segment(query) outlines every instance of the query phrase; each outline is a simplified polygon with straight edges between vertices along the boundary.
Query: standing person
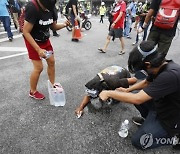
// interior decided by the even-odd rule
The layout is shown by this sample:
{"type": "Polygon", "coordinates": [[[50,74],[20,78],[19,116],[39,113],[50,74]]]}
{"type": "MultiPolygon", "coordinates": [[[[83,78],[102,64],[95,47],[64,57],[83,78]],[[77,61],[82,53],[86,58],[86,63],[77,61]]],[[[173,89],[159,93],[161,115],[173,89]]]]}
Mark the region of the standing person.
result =
{"type": "Polygon", "coordinates": [[[108,8],[107,14],[109,23],[109,27],[108,30],[110,31],[112,23],[113,23],[113,15],[112,14],[113,10],[116,5],[116,3],[113,3],[112,8],[111,6],[109,7],[108,8]]]}
{"type": "Polygon", "coordinates": [[[9,13],[7,7],[8,6],[10,5],[8,4],[7,0],[0,0],[0,20],[2,21],[4,28],[7,33],[9,41],[12,41],[13,39],[13,35],[11,31],[10,22],[10,18],[9,13]]]}
{"type": "Polygon", "coordinates": [[[74,38],[75,28],[75,20],[79,21],[81,24],[81,20],[78,14],[78,9],[77,4],[78,0],[69,0],[68,4],[67,5],[69,9],[70,7],[70,14],[69,12],[70,16],[70,20],[72,25],[72,41],[74,42],[78,42],[79,40],[74,38]]]}
{"type": "Polygon", "coordinates": [[[104,48],[99,48],[98,50],[102,53],[106,53],[106,50],[110,42],[112,36],[116,37],[114,38],[119,38],[121,45],[121,49],[119,53],[119,55],[121,55],[125,53],[124,48],[123,31],[125,15],[126,7],[126,3],[122,0],[117,0],[116,2],[116,6],[114,8],[112,12],[113,18],[113,23],[111,24],[111,28],[108,35],[105,43],[104,48]]]}
{"type": "MultiPolygon", "coordinates": [[[[148,36],[147,40],[151,40],[158,44],[159,52],[163,53],[164,55],[165,56],[166,56],[171,45],[173,39],[176,33],[176,30],[178,22],[178,17],[177,19],[173,27],[174,28],[166,29],[160,28],[154,25],[154,21],[152,24],[152,28],[151,26],[150,32],[148,36]]],[[[161,3],[161,0],[153,0],[150,6],[150,10],[149,10],[147,15],[146,16],[143,26],[139,28],[138,32],[140,33],[141,32],[148,26],[148,24],[152,17],[156,17],[158,11],[161,3]]],[[[180,9],[180,6],[179,7],[180,9]]]]}
{"type": "MultiPolygon", "coordinates": [[[[53,49],[53,48],[49,39],[50,35],[49,29],[51,25],[54,30],[58,30],[61,29],[65,27],[69,24],[67,20],[66,22],[61,24],[57,24],[56,20],[57,20],[54,10],[54,8],[56,1],[54,0],[33,0],[34,2],[30,1],[26,6],[25,11],[25,20],[23,30],[24,40],[28,51],[29,57],[29,59],[31,59],[33,66],[33,70],[30,77],[30,91],[29,96],[35,99],[36,99],[40,100],[45,98],[45,96],[41,93],[37,91],[37,86],[40,75],[43,69],[43,64],[41,58],[47,58],[45,54],[45,51],[50,52],[48,51],[52,51],[54,54],[53,49]]],[[[48,66],[47,67],[47,73],[50,81],[54,86],[55,80],[55,61],[53,53],[52,56],[47,59],[46,60],[48,66]]]]}
{"type": "Polygon", "coordinates": [[[100,24],[102,22],[103,24],[103,19],[106,12],[106,11],[105,3],[103,2],[101,2],[101,5],[99,9],[100,15],[100,24]]]}
{"type": "Polygon", "coordinates": [[[18,20],[21,10],[18,0],[9,0],[10,10],[10,11],[12,15],[14,24],[15,24],[15,28],[18,29],[19,29],[19,24],[18,20]]]}
{"type": "MultiPolygon", "coordinates": [[[[57,19],[58,19],[58,13],[59,9],[58,2],[56,2],[54,9],[55,14],[57,19]]],[[[58,37],[60,36],[57,32],[56,30],[52,30],[53,34],[53,36],[58,37]]]]}
{"type": "Polygon", "coordinates": [[[61,16],[62,19],[63,17],[63,4],[61,3],[59,7],[60,12],[61,16]]]}
{"type": "Polygon", "coordinates": [[[147,78],[135,84],[129,88],[122,88],[115,91],[111,90],[107,91],[102,91],[98,96],[105,102],[108,98],[112,98],[119,101],[127,103],[134,104],[140,113],[143,118],[133,118],[133,122],[140,126],[136,133],[132,136],[132,143],[136,148],[141,149],[147,149],[154,148],[169,144],[172,145],[172,142],[158,142],[159,139],[172,140],[174,136],[180,137],[180,87],[180,66],[171,60],[166,60],[163,54],[159,53],[156,44],[152,41],[143,41],[140,45],[134,48],[130,53],[128,61],[128,66],[130,71],[133,72],[144,69],[148,74],[147,78]],[[133,93],[134,90],[140,90],[139,92],[133,93]]]}
{"type": "Polygon", "coordinates": [[[130,39],[131,39],[130,34],[129,36],[130,32],[131,26],[134,19],[135,19],[136,13],[136,5],[134,1],[135,0],[132,0],[130,4],[128,6],[126,12],[126,23],[124,31],[124,36],[130,39]]]}
{"type": "MultiPolygon", "coordinates": [[[[138,14],[140,19],[138,26],[138,27],[142,27],[143,24],[146,16],[148,12],[150,5],[149,1],[148,3],[145,3],[142,8],[143,9],[139,10],[138,14]]],[[[149,22],[145,29],[144,28],[144,33],[142,39],[144,41],[145,41],[147,37],[147,33],[149,25],[150,25],[150,20],[149,22]]],[[[136,41],[132,44],[135,45],[138,43],[139,39],[141,40],[141,38],[139,38],[139,34],[137,30],[136,41]]]]}

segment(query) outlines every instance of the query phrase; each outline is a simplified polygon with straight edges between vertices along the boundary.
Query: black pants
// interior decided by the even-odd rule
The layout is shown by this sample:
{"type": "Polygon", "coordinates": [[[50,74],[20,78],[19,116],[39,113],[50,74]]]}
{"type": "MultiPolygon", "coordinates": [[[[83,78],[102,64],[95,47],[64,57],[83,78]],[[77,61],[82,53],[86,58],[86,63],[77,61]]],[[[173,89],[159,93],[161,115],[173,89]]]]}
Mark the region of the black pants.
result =
{"type": "Polygon", "coordinates": [[[103,24],[103,19],[104,15],[101,15],[100,22],[101,23],[102,22],[103,24]]]}

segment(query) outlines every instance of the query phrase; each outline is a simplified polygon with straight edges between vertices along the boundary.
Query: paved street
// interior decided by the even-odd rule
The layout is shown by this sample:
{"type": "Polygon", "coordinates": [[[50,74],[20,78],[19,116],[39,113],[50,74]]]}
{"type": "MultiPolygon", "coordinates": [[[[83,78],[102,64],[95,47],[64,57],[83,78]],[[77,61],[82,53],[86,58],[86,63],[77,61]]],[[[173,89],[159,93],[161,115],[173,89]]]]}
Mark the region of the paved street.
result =
{"type": "MultiPolygon", "coordinates": [[[[104,24],[100,24],[98,18],[91,17],[92,29],[88,31],[84,30],[82,39],[79,43],[71,42],[71,33],[64,29],[59,31],[60,37],[51,37],[55,53],[56,65],[56,81],[61,83],[65,89],[66,97],[66,105],[63,107],[55,107],[50,105],[48,97],[47,82],[48,78],[46,72],[46,64],[44,60],[44,70],[41,75],[38,86],[39,91],[46,95],[46,99],[41,101],[34,100],[28,97],[29,91],[29,78],[32,68],[32,64],[28,58],[27,53],[22,36],[15,32],[15,38],[12,43],[3,39],[0,34],[0,122],[0,154],[145,154],[161,154],[180,153],[174,150],[170,147],[162,147],[157,149],[144,151],[135,149],[131,144],[131,136],[138,129],[131,121],[131,117],[139,115],[134,106],[124,103],[120,103],[109,108],[94,112],[90,112],[86,109],[82,118],[78,119],[75,117],[74,110],[79,104],[84,94],[84,84],[95,76],[95,74],[108,66],[114,65],[127,66],[128,55],[133,47],[132,44],[135,40],[135,30],[132,31],[132,39],[125,39],[126,49],[126,53],[120,56],[118,53],[120,51],[118,39],[110,43],[107,54],[99,53],[97,49],[104,45],[108,31],[108,22],[106,18],[104,24]],[[130,128],[128,137],[124,139],[119,137],[117,133],[121,122],[128,118],[130,122],[130,128]]],[[[180,64],[180,37],[177,33],[169,52],[167,58],[172,59],[180,64]]],[[[98,106],[98,99],[92,102],[98,106]]]]}

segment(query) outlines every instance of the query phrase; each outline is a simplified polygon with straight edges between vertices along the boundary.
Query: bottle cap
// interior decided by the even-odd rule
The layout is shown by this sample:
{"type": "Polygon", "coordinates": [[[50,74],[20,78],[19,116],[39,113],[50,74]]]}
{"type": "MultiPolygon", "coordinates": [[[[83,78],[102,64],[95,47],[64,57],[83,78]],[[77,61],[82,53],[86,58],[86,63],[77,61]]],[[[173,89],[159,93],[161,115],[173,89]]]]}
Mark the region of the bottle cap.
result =
{"type": "Polygon", "coordinates": [[[129,124],[129,120],[126,119],[124,122],[125,124],[129,124]]]}

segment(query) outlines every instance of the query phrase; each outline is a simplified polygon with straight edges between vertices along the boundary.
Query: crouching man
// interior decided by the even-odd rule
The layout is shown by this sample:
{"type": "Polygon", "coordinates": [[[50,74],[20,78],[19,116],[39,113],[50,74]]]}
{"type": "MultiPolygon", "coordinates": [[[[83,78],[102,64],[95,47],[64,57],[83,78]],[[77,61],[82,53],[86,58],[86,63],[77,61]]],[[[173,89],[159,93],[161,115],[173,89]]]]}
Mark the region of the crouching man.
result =
{"type": "MultiPolygon", "coordinates": [[[[180,66],[171,60],[166,60],[164,56],[160,54],[153,41],[144,41],[138,46],[133,49],[129,55],[128,64],[129,69],[131,72],[135,72],[139,70],[144,69],[148,74],[147,78],[135,84],[128,88],[121,88],[121,91],[113,90],[108,90],[102,91],[99,95],[100,99],[104,101],[110,98],[123,102],[134,104],[139,111],[142,117],[141,119],[133,119],[135,123],[141,125],[137,131],[132,137],[132,143],[135,147],[140,149],[155,148],[160,146],[169,144],[173,144],[173,136],[179,136],[180,132],[180,70],[180,66]],[[132,93],[132,91],[137,90],[141,90],[137,93],[132,93]],[[161,139],[164,139],[168,142],[161,142],[161,139]]],[[[173,147],[179,147],[179,143],[178,145],[173,147]]]]}
{"type": "Polygon", "coordinates": [[[81,117],[83,113],[83,109],[90,103],[91,103],[91,99],[97,98],[99,94],[102,90],[114,90],[119,87],[128,88],[130,84],[131,85],[135,83],[136,83],[137,80],[136,77],[131,77],[129,72],[126,69],[119,66],[111,66],[106,68],[99,73],[91,80],[84,86],[88,89],[86,89],[86,94],[80,104],[79,107],[76,108],[75,113],[79,119],[81,117]]]}

